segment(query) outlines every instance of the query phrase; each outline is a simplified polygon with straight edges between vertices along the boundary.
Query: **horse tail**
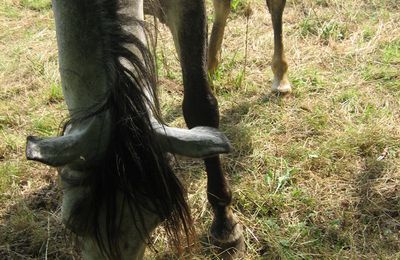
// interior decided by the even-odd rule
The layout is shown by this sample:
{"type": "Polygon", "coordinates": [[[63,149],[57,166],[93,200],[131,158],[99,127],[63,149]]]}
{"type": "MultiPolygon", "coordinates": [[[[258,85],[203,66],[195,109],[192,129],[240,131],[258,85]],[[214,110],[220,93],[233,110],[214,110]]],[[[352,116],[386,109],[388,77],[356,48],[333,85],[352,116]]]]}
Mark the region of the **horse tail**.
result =
{"type": "MultiPolygon", "coordinates": [[[[108,258],[119,259],[121,254],[119,235],[121,227],[120,212],[124,207],[129,207],[132,217],[136,216],[137,230],[145,230],[145,222],[143,211],[149,211],[155,214],[162,220],[170,240],[177,249],[182,249],[181,241],[185,241],[189,244],[194,231],[191,215],[185,197],[185,190],[179,180],[174,174],[161,147],[157,142],[150,121],[151,113],[157,117],[159,113],[156,89],[156,77],[154,61],[151,53],[147,47],[140,39],[124,30],[123,24],[129,23],[144,26],[142,22],[127,17],[120,12],[121,6],[118,0],[97,0],[95,6],[90,6],[90,15],[98,15],[103,39],[98,43],[104,45],[101,61],[106,68],[110,92],[105,103],[106,107],[99,110],[110,109],[114,122],[113,133],[107,155],[95,168],[87,169],[90,173],[84,182],[89,191],[88,195],[75,206],[67,223],[71,226],[79,226],[83,233],[94,237],[100,249],[108,258]],[[98,217],[101,215],[105,216],[105,222],[98,217]],[[134,46],[135,52],[131,51],[130,46],[134,46]]],[[[150,241],[149,232],[145,231],[140,234],[145,243],[150,241]]],[[[71,116],[71,121],[80,120],[80,118],[71,116]]]]}

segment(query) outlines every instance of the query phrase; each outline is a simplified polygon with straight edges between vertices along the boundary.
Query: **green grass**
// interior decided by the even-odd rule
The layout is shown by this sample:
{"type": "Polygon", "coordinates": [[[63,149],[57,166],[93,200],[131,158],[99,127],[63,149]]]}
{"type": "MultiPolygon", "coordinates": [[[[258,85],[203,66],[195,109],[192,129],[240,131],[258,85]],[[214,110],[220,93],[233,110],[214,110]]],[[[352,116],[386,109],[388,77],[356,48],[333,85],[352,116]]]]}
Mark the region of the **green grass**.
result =
{"type": "Polygon", "coordinates": [[[14,19],[20,17],[21,13],[19,11],[16,7],[12,5],[2,4],[0,7],[0,13],[2,17],[14,19]]]}
{"type": "Polygon", "coordinates": [[[363,71],[363,76],[366,81],[373,82],[378,85],[381,89],[391,91],[389,92],[399,97],[400,85],[400,76],[398,72],[400,64],[400,42],[397,41],[386,43],[381,45],[381,50],[378,57],[378,60],[371,61],[365,68],[363,71]]]}
{"type": "Polygon", "coordinates": [[[385,46],[383,48],[383,61],[386,63],[394,65],[400,65],[400,40],[396,40],[396,41],[385,44],[385,46]]]}
{"type": "Polygon", "coordinates": [[[344,40],[348,34],[348,29],[344,23],[339,22],[334,18],[327,20],[320,20],[320,18],[315,18],[311,16],[305,18],[301,21],[299,25],[300,29],[300,34],[304,37],[313,36],[317,36],[321,39],[322,43],[323,41],[326,45],[330,40],[339,42],[344,40]]]}
{"type": "Polygon", "coordinates": [[[240,15],[244,15],[248,7],[250,1],[244,0],[232,0],[231,3],[231,11],[233,14],[240,15]]]}
{"type": "Polygon", "coordinates": [[[43,11],[47,10],[51,8],[51,0],[22,0],[21,3],[22,6],[26,8],[39,11],[43,11]]]}
{"type": "Polygon", "coordinates": [[[62,102],[63,100],[63,95],[61,85],[56,83],[52,83],[50,86],[48,97],[49,102],[55,103],[62,102]]]}
{"type": "MultiPolygon", "coordinates": [[[[232,142],[234,149],[231,154],[222,156],[223,166],[231,183],[234,199],[233,207],[242,224],[247,248],[244,259],[400,259],[400,206],[398,197],[400,160],[400,33],[398,29],[399,9],[396,1],[378,1],[294,0],[288,1],[284,16],[284,35],[286,54],[289,64],[289,79],[293,87],[293,94],[281,98],[269,93],[272,82],[271,62],[273,37],[270,18],[267,14],[264,0],[244,1],[232,1],[233,12],[229,19],[222,51],[221,64],[212,78],[221,113],[221,128],[232,142]],[[250,6],[254,13],[249,17],[248,49],[245,75],[244,51],[246,19],[243,11],[250,6]]],[[[59,200],[62,193],[58,188],[56,170],[24,159],[26,135],[55,136],[67,112],[63,101],[58,69],[55,33],[50,1],[7,0],[0,3],[0,130],[0,247],[0,259],[46,258],[46,244],[48,259],[60,259],[79,258],[64,237],[60,216],[59,200]]],[[[162,112],[167,123],[174,126],[184,126],[181,108],[182,96],[182,83],[179,64],[168,29],[160,25],[157,58],[162,112]]],[[[197,160],[179,159],[177,173],[188,187],[188,196],[199,237],[204,237],[211,223],[211,213],[206,200],[206,179],[202,163],[197,160]]],[[[158,229],[155,234],[157,251],[145,253],[148,260],[164,254],[173,254],[167,245],[164,232],[158,229]]],[[[214,256],[207,241],[202,241],[189,259],[209,259],[214,256]]]]}

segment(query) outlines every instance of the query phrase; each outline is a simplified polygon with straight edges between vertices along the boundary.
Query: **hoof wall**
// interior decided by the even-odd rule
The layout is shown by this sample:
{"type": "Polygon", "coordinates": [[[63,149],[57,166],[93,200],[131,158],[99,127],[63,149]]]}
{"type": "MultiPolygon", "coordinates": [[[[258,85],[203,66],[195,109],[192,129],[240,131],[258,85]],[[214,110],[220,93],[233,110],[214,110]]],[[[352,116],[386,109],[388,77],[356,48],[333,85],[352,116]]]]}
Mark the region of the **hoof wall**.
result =
{"type": "Polygon", "coordinates": [[[290,83],[286,80],[280,80],[274,79],[272,86],[272,92],[279,94],[287,94],[291,92],[292,90],[290,83]]]}
{"type": "Polygon", "coordinates": [[[211,230],[211,234],[210,238],[211,242],[215,247],[219,258],[225,260],[241,259],[245,250],[245,246],[242,227],[239,223],[235,221],[229,233],[225,231],[226,232],[213,232],[213,227],[211,230]],[[217,236],[218,233],[223,235],[217,236]]]}
{"type": "Polygon", "coordinates": [[[238,259],[242,259],[244,255],[245,248],[244,237],[240,236],[237,240],[223,243],[212,238],[211,239],[211,240],[213,244],[216,248],[219,259],[228,260],[238,259]]]}

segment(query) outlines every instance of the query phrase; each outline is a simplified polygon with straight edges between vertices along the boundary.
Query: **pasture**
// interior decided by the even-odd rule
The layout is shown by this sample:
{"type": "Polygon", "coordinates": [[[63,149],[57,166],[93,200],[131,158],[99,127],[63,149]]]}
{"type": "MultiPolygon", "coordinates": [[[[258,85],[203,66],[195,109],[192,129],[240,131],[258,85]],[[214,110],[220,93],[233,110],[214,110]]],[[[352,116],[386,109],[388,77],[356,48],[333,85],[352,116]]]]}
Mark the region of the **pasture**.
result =
{"type": "MultiPolygon", "coordinates": [[[[293,93],[284,97],[271,94],[272,74],[270,68],[273,45],[271,22],[263,0],[232,0],[232,10],[225,33],[220,66],[213,77],[213,89],[219,102],[222,128],[231,141],[235,151],[221,157],[231,184],[234,197],[233,207],[243,226],[247,249],[243,259],[400,259],[400,7],[396,0],[288,0],[284,14],[284,41],[293,93]]],[[[1,0],[0,5],[0,259],[80,259],[61,223],[60,212],[61,193],[57,184],[57,170],[25,159],[25,140],[28,135],[52,136],[57,134],[67,113],[62,94],[58,70],[54,25],[50,0],[1,0]]],[[[146,17],[152,28],[157,27],[156,61],[158,68],[162,112],[166,122],[173,126],[184,126],[181,107],[183,89],[178,59],[168,29],[159,23],[154,27],[152,17],[146,17]]],[[[206,236],[211,218],[206,196],[206,177],[201,161],[177,158],[175,169],[186,185],[198,237],[189,259],[217,259],[206,236]]],[[[163,230],[157,230],[153,236],[155,250],[147,250],[147,259],[173,259],[174,255],[167,243],[163,230]]],[[[208,1],[209,24],[212,20],[211,5],[208,1]]]]}

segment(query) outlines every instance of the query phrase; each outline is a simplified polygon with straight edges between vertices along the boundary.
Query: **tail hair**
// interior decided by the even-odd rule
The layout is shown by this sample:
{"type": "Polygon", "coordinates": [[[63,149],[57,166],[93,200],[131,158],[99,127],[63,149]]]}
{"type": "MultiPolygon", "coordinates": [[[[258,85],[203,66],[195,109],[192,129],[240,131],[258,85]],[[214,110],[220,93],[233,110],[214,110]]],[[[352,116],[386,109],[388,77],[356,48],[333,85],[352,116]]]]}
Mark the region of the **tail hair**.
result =
{"type": "MultiPolygon", "coordinates": [[[[145,227],[144,211],[152,212],[161,220],[173,246],[182,253],[182,241],[186,241],[189,246],[194,233],[194,229],[190,211],[185,198],[185,190],[180,181],[174,174],[168,162],[165,154],[156,140],[150,121],[150,113],[160,118],[156,89],[156,75],[154,61],[152,54],[144,43],[134,35],[123,29],[124,24],[135,24],[144,27],[143,22],[122,15],[120,11],[123,7],[118,0],[97,0],[95,6],[90,6],[90,15],[98,15],[103,37],[101,43],[104,47],[103,57],[101,61],[105,66],[107,73],[110,91],[104,106],[96,110],[100,112],[109,109],[113,115],[115,127],[106,158],[95,168],[86,170],[91,172],[86,179],[80,181],[80,185],[86,185],[89,189],[89,193],[86,199],[76,204],[66,225],[73,227],[80,236],[90,236],[94,238],[98,246],[105,256],[110,259],[119,259],[121,255],[120,241],[121,215],[123,208],[128,207],[137,224],[136,228],[145,242],[150,242],[149,231],[141,232],[145,227]],[[105,216],[105,223],[98,217],[101,215],[105,216]],[[132,51],[133,46],[139,53],[132,51]]],[[[91,112],[89,116],[79,113],[70,117],[68,124],[84,119],[95,114],[91,112]]]]}

